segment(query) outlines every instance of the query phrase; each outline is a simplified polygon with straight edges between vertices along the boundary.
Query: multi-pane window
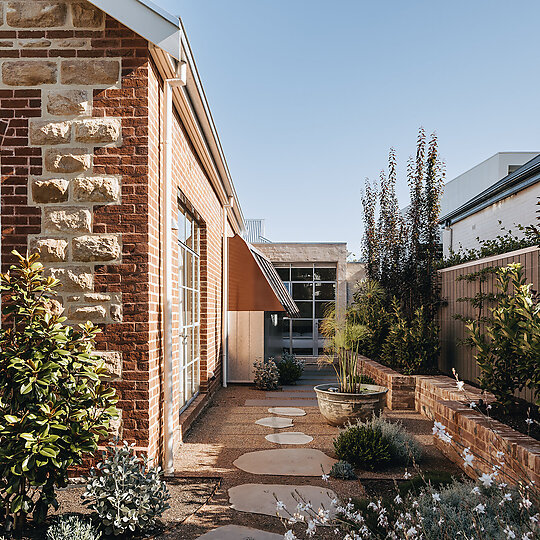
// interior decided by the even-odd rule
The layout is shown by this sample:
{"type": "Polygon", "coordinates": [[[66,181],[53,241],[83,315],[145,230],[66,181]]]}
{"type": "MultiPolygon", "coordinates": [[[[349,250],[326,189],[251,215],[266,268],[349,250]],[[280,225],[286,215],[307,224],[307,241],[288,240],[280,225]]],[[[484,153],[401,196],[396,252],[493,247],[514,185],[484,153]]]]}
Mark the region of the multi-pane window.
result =
{"type": "Polygon", "coordinates": [[[313,356],[323,354],[324,338],[319,332],[320,320],[324,318],[326,309],[335,303],[337,287],[337,271],[335,265],[318,263],[314,264],[303,264],[276,265],[276,269],[299,309],[301,317],[293,319],[284,318],[283,339],[283,350],[299,355],[313,356]]]}
{"type": "Polygon", "coordinates": [[[187,211],[180,207],[178,214],[178,222],[179,268],[178,272],[179,294],[179,343],[180,387],[180,407],[184,407],[198,394],[200,383],[200,229],[198,224],[187,211]]]}

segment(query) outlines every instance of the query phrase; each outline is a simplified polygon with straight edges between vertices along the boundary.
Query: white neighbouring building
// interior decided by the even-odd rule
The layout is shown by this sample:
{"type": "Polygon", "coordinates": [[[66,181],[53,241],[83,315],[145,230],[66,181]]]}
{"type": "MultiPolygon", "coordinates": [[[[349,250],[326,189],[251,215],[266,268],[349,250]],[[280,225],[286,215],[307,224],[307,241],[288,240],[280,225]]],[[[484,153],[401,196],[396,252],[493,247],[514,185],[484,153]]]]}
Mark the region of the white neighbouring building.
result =
{"type": "Polygon", "coordinates": [[[538,152],[500,152],[447,183],[441,203],[441,217],[443,253],[447,257],[451,251],[478,249],[480,245],[478,238],[486,240],[493,239],[502,233],[502,227],[520,236],[516,225],[529,225],[536,220],[537,201],[540,196],[540,157],[538,152]]]}

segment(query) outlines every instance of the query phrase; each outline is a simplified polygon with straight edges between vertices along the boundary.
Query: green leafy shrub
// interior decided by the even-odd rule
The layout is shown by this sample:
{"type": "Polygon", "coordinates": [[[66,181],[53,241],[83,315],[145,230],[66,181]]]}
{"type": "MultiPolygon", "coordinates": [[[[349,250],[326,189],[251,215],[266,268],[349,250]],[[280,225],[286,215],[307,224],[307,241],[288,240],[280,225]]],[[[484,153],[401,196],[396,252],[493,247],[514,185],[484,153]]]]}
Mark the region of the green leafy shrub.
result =
{"type": "Polygon", "coordinates": [[[394,368],[407,375],[428,373],[436,368],[440,349],[438,334],[438,327],[435,322],[427,317],[423,307],[416,309],[411,321],[405,317],[398,303],[394,298],[393,303],[393,312],[389,332],[384,344],[381,359],[384,364],[394,368]]]}
{"type": "Polygon", "coordinates": [[[531,288],[532,284],[527,284],[522,266],[518,264],[512,264],[497,271],[498,281],[497,285],[502,294],[497,296],[497,304],[491,311],[491,318],[483,325],[477,321],[471,321],[467,326],[472,344],[476,347],[476,359],[481,372],[480,383],[483,388],[493,393],[503,408],[509,409],[515,400],[515,391],[528,387],[532,389],[537,397],[540,389],[540,311],[540,305],[531,288]]]}
{"type": "Polygon", "coordinates": [[[423,456],[422,447],[415,437],[409,434],[403,426],[401,422],[391,422],[381,416],[374,415],[372,419],[366,424],[374,430],[378,430],[381,432],[383,439],[387,442],[393,463],[397,464],[406,465],[420,462],[423,456]]]}
{"type": "Polygon", "coordinates": [[[342,460],[335,463],[332,467],[330,471],[330,476],[334,478],[348,480],[352,480],[357,478],[355,471],[351,464],[342,460]]]}
{"type": "Polygon", "coordinates": [[[388,333],[390,318],[386,308],[387,302],[387,297],[386,292],[377,281],[367,279],[359,283],[358,287],[353,296],[353,303],[349,311],[349,317],[355,322],[365,327],[367,330],[359,341],[358,352],[372,359],[378,359],[381,354],[382,346],[388,333]]]}
{"type": "Polygon", "coordinates": [[[258,361],[253,364],[255,369],[254,380],[255,385],[258,389],[265,390],[277,390],[279,386],[279,371],[273,358],[269,358],[263,361],[258,361]]]}
{"type": "Polygon", "coordinates": [[[372,470],[390,463],[392,457],[390,451],[389,443],[385,440],[380,429],[375,429],[368,425],[359,424],[351,426],[340,432],[334,442],[334,449],[339,460],[345,461],[356,467],[372,470]]]}
{"type": "Polygon", "coordinates": [[[154,527],[156,521],[169,507],[167,501],[170,497],[166,484],[161,478],[161,471],[159,467],[148,467],[146,461],[136,456],[132,446],[125,442],[120,446],[111,444],[109,449],[102,462],[90,471],[90,475],[83,498],[83,504],[89,505],[92,510],[96,512],[104,527],[105,535],[119,535],[130,532],[144,532],[154,527]]]}
{"type": "Polygon", "coordinates": [[[50,526],[47,532],[47,540],[98,540],[102,537],[101,532],[95,530],[91,522],[74,515],[60,517],[56,523],[50,526]]]}
{"type": "Polygon", "coordinates": [[[283,353],[281,359],[276,362],[279,374],[279,384],[286,385],[295,384],[302,376],[304,369],[304,362],[296,358],[295,354],[283,353]]]}
{"type": "Polygon", "coordinates": [[[0,276],[0,289],[5,293],[2,310],[7,319],[0,331],[0,504],[6,526],[20,528],[31,512],[36,522],[44,522],[50,505],[58,506],[54,489],[66,486],[69,467],[81,464],[84,456],[94,454],[100,437],[107,437],[110,419],[117,415],[115,391],[106,384],[107,368],[93,353],[95,336],[101,330],[88,323],[76,329],[65,325],[58,303],[52,299],[58,280],[45,277],[37,255],[23,257],[14,251],[19,263],[11,267],[8,273],[0,276]]]}

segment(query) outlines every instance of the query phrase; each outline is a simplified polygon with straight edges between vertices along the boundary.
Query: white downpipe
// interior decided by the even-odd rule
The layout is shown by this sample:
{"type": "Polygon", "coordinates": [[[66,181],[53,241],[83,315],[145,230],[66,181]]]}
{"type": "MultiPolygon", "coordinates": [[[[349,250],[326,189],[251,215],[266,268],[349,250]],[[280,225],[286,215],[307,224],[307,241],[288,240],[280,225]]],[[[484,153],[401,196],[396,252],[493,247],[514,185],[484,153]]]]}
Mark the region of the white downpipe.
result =
{"type": "Polygon", "coordinates": [[[228,212],[233,206],[234,197],[229,197],[229,204],[225,204],[223,208],[223,272],[222,295],[222,386],[227,388],[228,382],[228,349],[229,327],[229,312],[228,308],[229,296],[229,271],[228,248],[228,238],[227,234],[228,224],[228,212]]]}
{"type": "Polygon", "coordinates": [[[172,175],[172,134],[173,112],[173,88],[186,85],[186,64],[180,63],[179,78],[164,80],[164,100],[165,108],[164,121],[163,160],[163,256],[164,306],[163,313],[164,335],[163,351],[164,355],[164,471],[168,475],[174,473],[174,417],[173,394],[173,367],[172,322],[173,283],[172,258],[173,246],[172,175]]]}

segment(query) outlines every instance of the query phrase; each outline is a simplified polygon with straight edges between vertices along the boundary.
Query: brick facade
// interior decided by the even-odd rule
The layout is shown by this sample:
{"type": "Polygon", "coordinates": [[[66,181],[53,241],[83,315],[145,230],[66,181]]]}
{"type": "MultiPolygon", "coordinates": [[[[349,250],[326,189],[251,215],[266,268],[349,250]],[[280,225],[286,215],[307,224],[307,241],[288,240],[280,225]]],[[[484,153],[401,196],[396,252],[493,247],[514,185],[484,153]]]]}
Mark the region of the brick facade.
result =
{"type": "MultiPolygon", "coordinates": [[[[0,119],[2,194],[1,214],[3,271],[12,262],[11,249],[39,251],[48,272],[61,280],[58,298],[70,323],[91,320],[103,329],[97,345],[113,371],[122,415],[119,427],[123,438],[133,442],[152,457],[161,458],[163,402],[162,321],[162,261],[160,250],[163,232],[161,175],[163,83],[152,61],[148,42],[84,1],[0,0],[0,119]]],[[[222,250],[222,207],[177,116],[174,126],[174,194],[179,188],[200,216],[202,229],[201,262],[201,390],[208,393],[220,386],[220,365],[222,250]]],[[[178,356],[177,333],[173,327],[175,360],[178,356]]],[[[179,383],[178,368],[175,373],[175,389],[179,383]]]]}

